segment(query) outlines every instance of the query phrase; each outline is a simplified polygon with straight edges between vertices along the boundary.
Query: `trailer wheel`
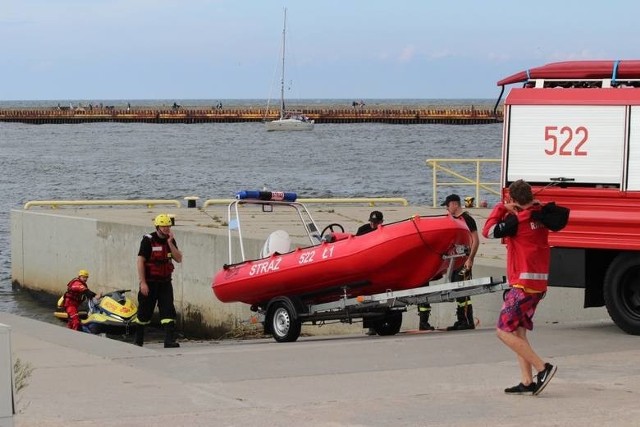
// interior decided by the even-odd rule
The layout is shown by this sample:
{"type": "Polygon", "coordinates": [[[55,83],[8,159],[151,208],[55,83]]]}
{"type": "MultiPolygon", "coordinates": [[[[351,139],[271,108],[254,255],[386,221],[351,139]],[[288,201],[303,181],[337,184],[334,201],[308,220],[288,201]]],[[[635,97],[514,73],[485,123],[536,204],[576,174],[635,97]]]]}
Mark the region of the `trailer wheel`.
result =
{"type": "Polygon", "coordinates": [[[388,336],[397,334],[400,330],[402,322],[402,312],[395,311],[388,313],[382,318],[374,322],[372,328],[378,335],[383,336],[388,336]]]}
{"type": "Polygon", "coordinates": [[[624,253],[617,256],[610,265],[605,276],[603,294],[608,313],[617,326],[627,333],[634,335],[640,335],[640,255],[633,253],[624,253]]]}
{"type": "Polygon", "coordinates": [[[277,342],[292,342],[296,341],[300,334],[301,330],[301,324],[300,320],[296,318],[290,307],[286,304],[282,302],[276,302],[271,310],[271,314],[268,320],[271,332],[274,338],[277,342]]]}

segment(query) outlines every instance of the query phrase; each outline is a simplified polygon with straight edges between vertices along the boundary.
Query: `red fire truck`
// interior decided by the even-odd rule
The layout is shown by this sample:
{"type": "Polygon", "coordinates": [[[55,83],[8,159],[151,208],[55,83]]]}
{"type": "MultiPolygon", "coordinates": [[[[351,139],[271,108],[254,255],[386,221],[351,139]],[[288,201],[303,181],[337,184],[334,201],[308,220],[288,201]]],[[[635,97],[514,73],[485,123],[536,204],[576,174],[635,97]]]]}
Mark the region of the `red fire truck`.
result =
{"type": "Polygon", "coordinates": [[[571,209],[569,224],[561,232],[549,234],[552,251],[550,286],[584,288],[584,307],[597,307],[605,305],[613,321],[628,334],[640,335],[640,60],[618,61],[573,61],[548,64],[512,75],[498,82],[503,91],[507,85],[520,83],[521,87],[513,87],[505,99],[501,181],[504,188],[517,179],[524,179],[533,186],[536,198],[544,202],[553,201],[571,209]]]}

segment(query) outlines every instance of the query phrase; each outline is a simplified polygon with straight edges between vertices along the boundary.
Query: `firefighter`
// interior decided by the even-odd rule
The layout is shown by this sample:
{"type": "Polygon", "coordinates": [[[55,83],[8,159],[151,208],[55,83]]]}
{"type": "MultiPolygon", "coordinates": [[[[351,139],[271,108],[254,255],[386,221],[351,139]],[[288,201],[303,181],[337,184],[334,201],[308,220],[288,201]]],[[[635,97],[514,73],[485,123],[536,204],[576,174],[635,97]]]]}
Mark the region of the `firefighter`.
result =
{"type": "MultiPolygon", "coordinates": [[[[369,222],[361,226],[357,229],[356,236],[360,236],[371,232],[375,230],[382,224],[384,220],[383,213],[379,211],[375,210],[370,213],[369,222]]],[[[366,334],[371,336],[378,334],[374,328],[368,328],[366,334]]]]}
{"type": "MultiPolygon", "coordinates": [[[[442,206],[445,206],[448,212],[454,219],[458,219],[464,221],[470,232],[471,236],[471,243],[470,252],[463,266],[459,269],[453,272],[450,278],[451,282],[463,281],[471,279],[471,273],[475,256],[479,246],[479,238],[476,221],[462,208],[460,196],[456,194],[452,194],[447,196],[442,206]]],[[[457,306],[456,311],[456,320],[452,326],[447,327],[448,331],[459,330],[475,329],[475,323],[473,313],[473,309],[470,296],[464,296],[456,299],[457,306]]]]}
{"type": "Polygon", "coordinates": [[[364,235],[377,229],[379,225],[381,225],[384,221],[382,212],[375,210],[370,213],[369,219],[368,223],[365,224],[359,227],[356,233],[356,236],[364,235]]]}
{"type": "Polygon", "coordinates": [[[138,310],[138,322],[134,343],[139,346],[143,346],[145,326],[149,324],[156,305],[158,305],[160,320],[165,332],[164,347],[169,348],[179,347],[179,343],[175,341],[175,329],[176,313],[174,301],[172,282],[173,262],[182,262],[182,253],[178,248],[171,227],[174,221],[166,214],[158,214],[153,221],[157,231],[144,235],[141,241],[137,259],[137,269],[139,277],[138,310]]]}
{"type": "Polygon", "coordinates": [[[429,323],[429,319],[431,312],[431,305],[428,303],[418,304],[419,326],[419,330],[434,330],[434,327],[429,323]]]}
{"type": "MultiPolygon", "coordinates": [[[[445,207],[450,215],[455,219],[463,220],[471,233],[471,243],[470,252],[464,264],[461,268],[454,270],[449,278],[450,282],[454,282],[471,279],[471,271],[473,264],[479,245],[479,239],[476,221],[462,208],[460,195],[455,194],[450,194],[441,205],[445,207]]],[[[447,327],[447,331],[475,329],[475,323],[472,304],[469,296],[456,298],[457,307],[456,310],[456,320],[452,326],[447,327]]],[[[429,303],[418,305],[418,313],[420,318],[419,327],[420,330],[434,330],[429,321],[431,311],[431,307],[429,303]]]]}
{"type": "Polygon", "coordinates": [[[81,330],[81,321],[78,312],[79,305],[87,298],[96,300],[100,298],[102,294],[93,292],[88,288],[87,281],[89,277],[89,271],[82,269],[78,272],[78,276],[71,280],[67,285],[67,290],[64,295],[63,300],[63,305],[68,317],[67,327],[71,329],[79,331],[81,330]]]}

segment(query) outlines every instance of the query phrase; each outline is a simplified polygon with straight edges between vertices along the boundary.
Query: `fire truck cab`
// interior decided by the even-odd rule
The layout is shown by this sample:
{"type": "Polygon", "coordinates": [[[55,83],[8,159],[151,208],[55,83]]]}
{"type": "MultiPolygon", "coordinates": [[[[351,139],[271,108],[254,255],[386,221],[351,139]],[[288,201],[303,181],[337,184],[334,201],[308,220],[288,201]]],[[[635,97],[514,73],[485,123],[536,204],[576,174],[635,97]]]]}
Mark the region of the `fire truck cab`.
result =
{"type": "Polygon", "coordinates": [[[543,202],[553,201],[571,209],[568,226],[561,231],[550,234],[551,255],[550,286],[584,288],[584,307],[596,307],[605,305],[613,321],[628,334],[640,335],[640,61],[571,61],[551,64],[514,74],[497,83],[503,88],[514,83],[522,83],[521,87],[512,88],[505,99],[501,180],[504,190],[516,179],[523,179],[531,184],[536,198],[543,202]]]}

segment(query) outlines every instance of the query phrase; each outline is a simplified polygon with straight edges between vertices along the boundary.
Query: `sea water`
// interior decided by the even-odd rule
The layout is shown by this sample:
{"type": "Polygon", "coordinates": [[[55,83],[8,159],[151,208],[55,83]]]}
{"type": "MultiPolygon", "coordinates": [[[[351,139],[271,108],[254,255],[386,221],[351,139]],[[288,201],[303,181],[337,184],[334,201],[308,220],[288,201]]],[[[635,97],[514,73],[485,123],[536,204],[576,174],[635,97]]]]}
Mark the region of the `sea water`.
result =
{"type": "MultiPolygon", "coordinates": [[[[449,125],[319,124],[310,132],[266,132],[262,123],[158,124],[132,124],[110,123],[36,125],[0,122],[0,310],[49,319],[52,307],[42,307],[11,285],[10,209],[19,209],[30,200],[118,199],[180,199],[194,194],[202,199],[230,198],[241,189],[267,189],[298,192],[299,197],[401,197],[416,205],[432,205],[432,170],[426,166],[425,160],[431,158],[500,158],[501,124],[459,126],[449,125]]],[[[498,164],[487,170],[483,180],[498,182],[499,168],[498,164]]],[[[70,279],[76,272],[69,272],[70,279]]]]}

